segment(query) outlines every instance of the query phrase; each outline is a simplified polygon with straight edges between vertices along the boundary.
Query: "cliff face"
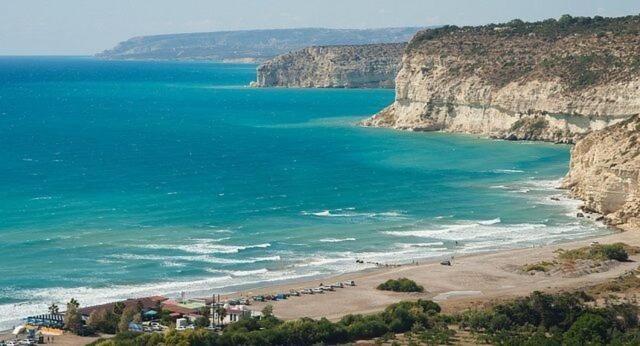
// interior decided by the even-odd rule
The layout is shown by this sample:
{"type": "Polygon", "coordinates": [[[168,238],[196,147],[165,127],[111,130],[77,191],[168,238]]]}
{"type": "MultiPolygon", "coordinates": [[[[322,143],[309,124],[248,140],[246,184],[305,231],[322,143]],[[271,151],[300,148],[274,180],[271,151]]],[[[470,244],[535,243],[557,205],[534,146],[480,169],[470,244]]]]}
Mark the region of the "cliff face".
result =
{"type": "Polygon", "coordinates": [[[262,87],[290,87],[345,88],[372,87],[393,88],[396,75],[399,69],[403,52],[406,44],[402,43],[389,44],[307,47],[298,51],[282,55],[268,61],[259,67],[257,73],[257,82],[251,85],[262,87]]]}
{"type": "Polygon", "coordinates": [[[600,131],[594,132],[579,140],[572,151],[570,170],[563,183],[565,188],[569,188],[572,194],[585,201],[586,208],[604,214],[607,220],[614,225],[627,224],[640,230],[640,116],[635,116],[629,119],[600,131]]]}
{"type": "Polygon", "coordinates": [[[415,36],[406,49],[396,81],[396,98],[395,103],[362,123],[367,126],[379,126],[411,130],[439,130],[479,134],[499,138],[540,140],[571,143],[587,132],[604,128],[640,112],[640,17],[635,16],[620,18],[572,18],[564,15],[559,21],[549,20],[537,23],[526,23],[515,21],[505,24],[463,28],[451,27],[422,31],[415,36]]]}
{"type": "Polygon", "coordinates": [[[207,60],[230,61],[263,61],[288,52],[310,46],[319,45],[355,45],[402,42],[406,42],[421,28],[405,27],[406,28],[357,29],[336,29],[314,28],[234,31],[176,34],[135,37],[119,44],[115,47],[98,54],[98,57],[108,59],[147,59],[170,60],[207,60]]]}

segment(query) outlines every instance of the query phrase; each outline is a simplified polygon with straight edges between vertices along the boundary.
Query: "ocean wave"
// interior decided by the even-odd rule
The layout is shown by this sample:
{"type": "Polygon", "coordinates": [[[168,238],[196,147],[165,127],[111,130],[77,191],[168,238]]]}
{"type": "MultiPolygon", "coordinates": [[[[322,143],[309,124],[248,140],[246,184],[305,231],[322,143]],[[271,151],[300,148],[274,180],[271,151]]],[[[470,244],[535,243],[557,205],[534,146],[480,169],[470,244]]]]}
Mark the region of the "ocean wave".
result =
{"type": "Polygon", "coordinates": [[[260,268],[262,269],[253,270],[249,270],[241,271],[243,270],[230,271],[226,271],[224,272],[234,277],[239,277],[252,276],[261,274],[265,274],[269,272],[269,270],[265,268],[260,268]]]}
{"type": "Polygon", "coordinates": [[[41,197],[36,197],[30,199],[32,200],[50,200],[54,197],[48,196],[39,196],[41,197]]]}
{"type": "Polygon", "coordinates": [[[484,220],[476,222],[481,225],[491,225],[496,224],[501,222],[501,221],[500,217],[489,220],[484,220]]]}
{"type": "Polygon", "coordinates": [[[403,212],[396,211],[378,212],[355,212],[353,208],[347,208],[345,209],[327,210],[323,210],[318,212],[314,212],[302,211],[301,214],[306,215],[318,217],[333,217],[356,218],[375,218],[379,217],[394,218],[400,218],[405,216],[403,212]]]}
{"type": "Polygon", "coordinates": [[[437,242],[417,243],[398,243],[397,245],[401,247],[406,249],[409,248],[423,248],[444,249],[448,249],[446,248],[441,248],[444,244],[444,242],[439,241],[437,242]]]}
{"type": "Polygon", "coordinates": [[[201,262],[203,263],[218,264],[248,264],[260,262],[280,261],[281,257],[277,255],[260,257],[254,257],[243,259],[236,259],[222,258],[204,255],[190,256],[172,256],[150,255],[130,254],[124,253],[126,254],[115,254],[108,257],[112,259],[130,260],[162,262],[167,261],[201,262]]]}
{"type": "Polygon", "coordinates": [[[508,174],[515,173],[523,173],[526,171],[515,169],[495,169],[490,171],[493,173],[504,173],[508,174]]]}
{"type": "Polygon", "coordinates": [[[175,245],[177,244],[149,244],[141,246],[142,248],[161,250],[178,250],[189,253],[202,254],[208,254],[217,253],[228,254],[237,253],[244,250],[255,248],[266,248],[271,246],[271,243],[266,243],[250,245],[227,245],[217,244],[217,242],[221,240],[213,239],[204,240],[191,244],[175,245]]]}
{"type": "Polygon", "coordinates": [[[357,239],[355,238],[322,238],[324,239],[320,239],[319,242],[335,243],[339,242],[354,241],[357,239]]]}

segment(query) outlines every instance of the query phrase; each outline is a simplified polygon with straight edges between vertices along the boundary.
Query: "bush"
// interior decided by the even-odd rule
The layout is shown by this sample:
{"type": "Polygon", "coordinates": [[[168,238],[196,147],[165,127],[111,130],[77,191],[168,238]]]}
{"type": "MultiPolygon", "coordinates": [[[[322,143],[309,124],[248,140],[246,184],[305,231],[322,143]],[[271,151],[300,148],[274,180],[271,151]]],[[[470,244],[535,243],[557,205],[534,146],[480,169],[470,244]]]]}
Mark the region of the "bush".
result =
{"type": "Polygon", "coordinates": [[[632,251],[636,251],[635,249],[623,243],[617,243],[613,244],[609,244],[601,245],[599,244],[571,250],[566,250],[561,252],[559,258],[567,260],[576,260],[580,259],[585,260],[608,260],[627,261],[629,256],[628,250],[632,251]]]}
{"type": "Polygon", "coordinates": [[[569,345],[574,345],[578,346],[583,345],[593,345],[606,344],[609,338],[608,335],[609,323],[601,316],[592,313],[588,313],[579,317],[569,330],[564,334],[563,339],[564,344],[569,345]]]}
{"type": "Polygon", "coordinates": [[[398,292],[424,292],[424,287],[418,284],[412,280],[405,278],[401,278],[396,280],[392,279],[389,280],[384,283],[380,284],[377,288],[379,290],[384,290],[398,292]]]}

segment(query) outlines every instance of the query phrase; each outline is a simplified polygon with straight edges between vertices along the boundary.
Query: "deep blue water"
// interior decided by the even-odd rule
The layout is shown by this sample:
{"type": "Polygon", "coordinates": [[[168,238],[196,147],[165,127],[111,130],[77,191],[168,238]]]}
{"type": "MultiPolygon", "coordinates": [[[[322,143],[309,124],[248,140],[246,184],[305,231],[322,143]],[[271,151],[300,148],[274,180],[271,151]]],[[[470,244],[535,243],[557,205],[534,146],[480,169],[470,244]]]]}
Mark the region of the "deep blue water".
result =
{"type": "Polygon", "coordinates": [[[340,90],[254,89],[245,87],[254,78],[256,65],[238,64],[100,61],[88,58],[18,58],[0,57],[0,325],[25,314],[39,312],[49,303],[76,297],[84,305],[125,297],[157,293],[229,291],[238,285],[331,274],[365,268],[355,263],[356,258],[387,263],[402,263],[411,259],[535,245],[603,233],[604,229],[573,218],[575,203],[565,198],[558,202],[549,198],[563,193],[552,188],[567,171],[570,147],[539,143],[517,143],[438,133],[411,133],[356,127],[357,122],[392,102],[391,90],[340,90]]]}

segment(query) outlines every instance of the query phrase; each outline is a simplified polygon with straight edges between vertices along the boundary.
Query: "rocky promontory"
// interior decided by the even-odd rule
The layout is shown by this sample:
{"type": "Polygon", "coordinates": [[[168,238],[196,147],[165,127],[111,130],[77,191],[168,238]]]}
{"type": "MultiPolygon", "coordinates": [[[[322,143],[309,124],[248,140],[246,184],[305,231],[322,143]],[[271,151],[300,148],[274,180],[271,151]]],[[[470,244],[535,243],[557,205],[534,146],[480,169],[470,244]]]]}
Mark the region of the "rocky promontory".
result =
{"type": "Polygon", "coordinates": [[[262,64],[257,71],[257,81],[251,85],[259,87],[296,87],[319,88],[393,88],[395,78],[399,70],[405,43],[391,43],[387,44],[318,46],[309,47],[293,52],[279,56],[262,64]]]}
{"type": "Polygon", "coordinates": [[[515,20],[505,24],[476,27],[446,27],[421,31],[409,42],[402,60],[402,66],[396,78],[396,98],[394,103],[362,124],[368,126],[389,127],[408,130],[437,130],[478,134],[497,138],[538,140],[572,143],[588,132],[601,129],[640,113],[640,16],[613,18],[593,17],[573,17],[566,15],[557,20],[553,19],[532,23],[515,20]]]}
{"type": "Polygon", "coordinates": [[[616,225],[626,224],[640,230],[640,116],[635,116],[629,119],[600,131],[593,132],[577,142],[572,150],[570,170],[563,183],[564,187],[569,189],[574,196],[584,200],[587,211],[593,211],[603,214],[609,223],[616,225]]]}

